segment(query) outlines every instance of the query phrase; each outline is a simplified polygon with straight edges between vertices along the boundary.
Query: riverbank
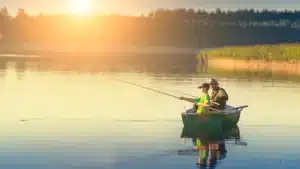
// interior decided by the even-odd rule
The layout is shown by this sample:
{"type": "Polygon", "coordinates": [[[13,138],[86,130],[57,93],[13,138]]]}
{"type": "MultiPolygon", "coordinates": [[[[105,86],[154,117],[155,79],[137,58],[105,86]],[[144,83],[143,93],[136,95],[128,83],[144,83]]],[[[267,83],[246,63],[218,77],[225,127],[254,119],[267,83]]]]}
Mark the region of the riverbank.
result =
{"type": "Polygon", "coordinates": [[[229,46],[225,47],[206,50],[201,51],[198,56],[199,60],[202,55],[208,56],[206,57],[210,58],[216,58],[240,60],[250,60],[279,61],[288,61],[293,62],[296,60],[300,60],[300,44],[294,43],[292,44],[288,44],[268,45],[264,45],[242,46],[229,46]]]}
{"type": "Polygon", "coordinates": [[[263,71],[239,70],[229,70],[213,68],[211,68],[208,70],[209,74],[210,74],[214,76],[229,79],[233,78],[236,79],[248,81],[266,81],[277,82],[281,81],[285,82],[287,81],[291,82],[295,82],[299,83],[300,81],[300,76],[291,74],[284,74],[277,72],[263,71]]]}
{"type": "Polygon", "coordinates": [[[209,66],[209,67],[229,71],[246,71],[244,70],[251,71],[255,71],[259,72],[266,71],[283,74],[290,75],[299,75],[300,77],[300,61],[291,62],[285,61],[273,61],[253,60],[237,60],[226,58],[211,58],[208,60],[209,66]]]}
{"type": "MultiPolygon", "coordinates": [[[[265,62],[267,61],[255,60],[247,61],[243,60],[239,60],[216,58],[212,58],[214,59],[209,59],[208,69],[205,71],[220,77],[232,78],[253,80],[266,81],[285,81],[300,82],[300,62],[296,63],[273,61],[265,62]]],[[[204,72],[200,69],[201,65],[198,66],[198,72],[204,72]]]]}
{"type": "Polygon", "coordinates": [[[287,76],[292,75],[300,76],[300,45],[296,44],[280,44],[278,45],[266,45],[244,46],[235,46],[219,48],[204,50],[200,51],[197,57],[199,67],[209,67],[209,69],[214,69],[219,71],[230,72],[249,72],[245,74],[256,72],[267,72],[267,74],[278,74],[287,76]]]}

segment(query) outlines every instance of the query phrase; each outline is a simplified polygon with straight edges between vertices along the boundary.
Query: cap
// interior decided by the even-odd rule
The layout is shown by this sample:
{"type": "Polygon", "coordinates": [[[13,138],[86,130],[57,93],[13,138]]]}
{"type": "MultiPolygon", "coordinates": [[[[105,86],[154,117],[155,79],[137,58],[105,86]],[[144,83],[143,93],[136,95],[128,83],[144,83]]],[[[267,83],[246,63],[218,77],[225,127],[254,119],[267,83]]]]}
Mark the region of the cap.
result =
{"type": "Polygon", "coordinates": [[[205,88],[209,89],[210,87],[211,86],[207,83],[203,83],[202,85],[197,88],[205,88]]]}
{"type": "Polygon", "coordinates": [[[212,78],[210,79],[209,79],[208,83],[211,84],[217,84],[218,86],[218,81],[216,79],[212,78]]]}

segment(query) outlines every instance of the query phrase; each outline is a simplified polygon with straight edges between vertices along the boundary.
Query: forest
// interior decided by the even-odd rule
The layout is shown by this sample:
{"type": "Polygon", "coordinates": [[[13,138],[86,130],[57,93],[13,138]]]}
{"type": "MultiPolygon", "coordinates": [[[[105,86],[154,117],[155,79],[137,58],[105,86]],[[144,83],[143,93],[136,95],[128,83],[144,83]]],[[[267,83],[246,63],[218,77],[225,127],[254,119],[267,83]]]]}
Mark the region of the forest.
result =
{"type": "Polygon", "coordinates": [[[16,16],[11,16],[6,7],[0,8],[0,43],[21,43],[26,42],[50,44],[52,43],[59,44],[108,44],[145,46],[149,45],[200,48],[217,47],[235,45],[294,43],[300,41],[300,11],[282,11],[268,10],[242,9],[235,11],[227,11],[219,9],[210,12],[200,9],[158,9],[150,13],[138,16],[106,15],[82,16],[81,17],[70,15],[53,15],[41,14],[34,16],[27,14],[26,10],[20,8],[16,16]]]}

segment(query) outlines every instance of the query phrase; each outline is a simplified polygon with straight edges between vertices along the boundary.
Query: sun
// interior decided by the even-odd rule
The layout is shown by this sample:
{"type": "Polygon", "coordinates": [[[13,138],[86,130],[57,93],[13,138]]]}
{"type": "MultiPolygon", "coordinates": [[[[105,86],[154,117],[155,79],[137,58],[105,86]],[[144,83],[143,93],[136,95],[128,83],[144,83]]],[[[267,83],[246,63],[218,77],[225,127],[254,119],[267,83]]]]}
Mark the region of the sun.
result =
{"type": "Polygon", "coordinates": [[[91,5],[89,0],[73,0],[72,3],[72,12],[76,15],[86,15],[91,14],[92,10],[91,5]]]}

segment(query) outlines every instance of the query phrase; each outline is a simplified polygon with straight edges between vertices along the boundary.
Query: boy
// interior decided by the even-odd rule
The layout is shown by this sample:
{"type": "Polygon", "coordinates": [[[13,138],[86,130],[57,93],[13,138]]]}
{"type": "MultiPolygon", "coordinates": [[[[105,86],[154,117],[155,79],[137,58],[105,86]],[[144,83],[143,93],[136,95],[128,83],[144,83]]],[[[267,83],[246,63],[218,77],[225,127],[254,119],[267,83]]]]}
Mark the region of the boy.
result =
{"type": "Polygon", "coordinates": [[[196,99],[190,98],[180,97],[180,100],[183,100],[188,101],[194,103],[198,104],[197,105],[196,108],[192,109],[194,112],[187,112],[190,113],[195,113],[195,112],[199,114],[204,113],[202,112],[207,112],[210,105],[210,97],[208,93],[208,91],[210,87],[211,86],[207,83],[203,83],[202,85],[197,88],[200,88],[202,91],[203,95],[200,97],[196,99]]]}

